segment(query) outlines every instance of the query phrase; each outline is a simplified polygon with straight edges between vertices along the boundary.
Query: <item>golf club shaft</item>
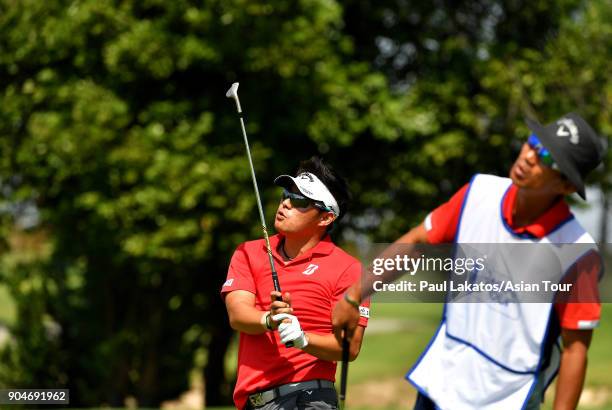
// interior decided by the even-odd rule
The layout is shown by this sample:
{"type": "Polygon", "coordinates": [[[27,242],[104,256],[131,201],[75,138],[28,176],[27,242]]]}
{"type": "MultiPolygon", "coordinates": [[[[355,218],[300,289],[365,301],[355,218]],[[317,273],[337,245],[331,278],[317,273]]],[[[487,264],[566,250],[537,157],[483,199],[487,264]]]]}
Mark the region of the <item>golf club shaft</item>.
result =
{"type": "MultiPolygon", "coordinates": [[[[235,100],[240,122],[248,160],[253,184],[259,214],[270,266],[274,290],[282,294],[282,292],[273,260],[272,252],[268,234],[262,205],[253,163],[252,159],[242,111],[237,92],[238,85],[236,82],[225,96],[236,99],[235,100]]],[[[293,347],[293,342],[289,342],[284,345],[288,347],[293,347]]],[[[282,295],[276,297],[276,301],[282,301],[282,295]]]]}
{"type": "Polygon", "coordinates": [[[342,342],[342,358],[341,377],[340,392],[339,396],[340,402],[340,409],[345,409],[345,404],[347,385],[348,372],[349,360],[349,356],[350,344],[345,331],[342,342]]]}
{"type": "MultiPolygon", "coordinates": [[[[250,152],[250,148],[241,111],[239,112],[242,131],[250,168],[252,180],[254,188],[263,233],[266,244],[266,248],[272,273],[272,280],[275,291],[281,292],[280,284],[278,278],[273,259],[271,248],[261,201],[252,158],[250,152]]],[[[277,300],[282,300],[282,297],[277,297],[277,300]]]]}

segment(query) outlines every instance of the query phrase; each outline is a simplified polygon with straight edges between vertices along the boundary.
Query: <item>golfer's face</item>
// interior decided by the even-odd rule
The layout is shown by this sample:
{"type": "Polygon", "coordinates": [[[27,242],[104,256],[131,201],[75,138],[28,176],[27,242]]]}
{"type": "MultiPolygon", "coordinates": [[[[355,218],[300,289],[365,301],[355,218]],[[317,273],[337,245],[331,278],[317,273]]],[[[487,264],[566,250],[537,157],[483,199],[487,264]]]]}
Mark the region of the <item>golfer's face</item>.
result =
{"type": "Polygon", "coordinates": [[[521,151],[510,171],[510,177],[515,185],[521,188],[535,189],[544,191],[559,192],[565,187],[566,183],[559,171],[553,169],[541,163],[538,157],[537,151],[525,143],[522,147],[521,151]]]}
{"type": "MultiPolygon", "coordinates": [[[[310,205],[304,208],[299,208],[294,206],[289,198],[281,200],[276,213],[275,220],[275,228],[278,233],[289,234],[310,235],[316,232],[321,212],[320,210],[310,205]]],[[[294,186],[290,191],[296,193],[300,193],[294,186]]]]}

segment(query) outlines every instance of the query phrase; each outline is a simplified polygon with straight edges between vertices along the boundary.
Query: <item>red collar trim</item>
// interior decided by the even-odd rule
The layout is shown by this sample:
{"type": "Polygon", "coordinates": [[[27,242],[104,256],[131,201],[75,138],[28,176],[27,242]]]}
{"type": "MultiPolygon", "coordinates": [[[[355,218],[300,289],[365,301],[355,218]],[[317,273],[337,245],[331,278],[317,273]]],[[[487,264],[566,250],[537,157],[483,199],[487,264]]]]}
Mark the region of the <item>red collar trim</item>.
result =
{"type": "Polygon", "coordinates": [[[519,235],[526,233],[538,238],[542,238],[550,233],[560,224],[569,218],[571,214],[569,207],[564,199],[560,199],[550,208],[532,223],[532,224],[520,227],[514,226],[514,222],[512,217],[512,213],[516,199],[518,188],[516,185],[512,184],[506,193],[503,199],[502,210],[502,215],[508,226],[512,229],[514,233],[519,235]]]}

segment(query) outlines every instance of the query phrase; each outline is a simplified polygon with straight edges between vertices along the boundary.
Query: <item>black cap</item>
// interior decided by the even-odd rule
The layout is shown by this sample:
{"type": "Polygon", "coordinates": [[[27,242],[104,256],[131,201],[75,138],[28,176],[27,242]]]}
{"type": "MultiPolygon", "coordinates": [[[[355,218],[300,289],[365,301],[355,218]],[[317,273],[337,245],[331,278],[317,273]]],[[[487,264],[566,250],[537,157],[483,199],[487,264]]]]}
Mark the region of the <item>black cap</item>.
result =
{"type": "Polygon", "coordinates": [[[575,113],[568,113],[553,123],[543,126],[536,121],[526,118],[527,125],[536,135],[543,145],[549,152],[560,170],[576,188],[577,192],[582,198],[586,199],[584,180],[588,174],[600,164],[605,152],[604,146],[601,139],[583,118],[575,113]]]}

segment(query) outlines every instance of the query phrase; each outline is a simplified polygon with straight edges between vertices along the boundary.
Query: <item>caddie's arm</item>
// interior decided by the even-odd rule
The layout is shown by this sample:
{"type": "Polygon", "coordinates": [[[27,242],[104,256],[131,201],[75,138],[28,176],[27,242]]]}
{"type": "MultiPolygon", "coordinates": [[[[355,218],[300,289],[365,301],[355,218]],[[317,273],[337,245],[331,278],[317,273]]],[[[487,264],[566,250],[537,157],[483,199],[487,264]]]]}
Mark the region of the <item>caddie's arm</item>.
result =
{"type": "MultiPolygon", "coordinates": [[[[350,303],[344,298],[339,301],[335,306],[333,311],[332,320],[333,328],[337,341],[342,340],[344,330],[346,330],[349,338],[351,340],[356,329],[359,318],[359,310],[354,306],[373,293],[373,288],[369,282],[362,288],[362,281],[356,281],[347,291],[345,296],[355,303],[350,303]]],[[[393,244],[421,244],[428,243],[427,238],[427,232],[423,222],[396,240],[393,244]]],[[[378,276],[376,279],[371,275],[364,280],[381,280],[390,284],[395,279],[398,274],[404,274],[400,271],[385,271],[382,276],[378,276]]],[[[395,256],[395,250],[390,247],[388,251],[383,251],[378,257],[384,258],[387,252],[389,252],[390,257],[395,256]]]]}
{"type": "MultiPolygon", "coordinates": [[[[342,361],[342,347],[335,338],[333,334],[323,335],[306,332],[306,336],[310,343],[302,350],[322,360],[335,361],[342,361]]],[[[354,361],[357,357],[360,351],[365,328],[362,326],[357,326],[350,343],[349,356],[349,361],[354,361]]]]}
{"type": "Polygon", "coordinates": [[[584,330],[562,329],[561,334],[564,348],[562,352],[554,402],[554,410],[576,409],[584,383],[587,365],[587,354],[590,344],[592,336],[592,330],[584,330]]]}
{"type": "Polygon", "coordinates": [[[282,301],[276,301],[271,304],[270,310],[261,310],[256,307],[256,299],[255,294],[244,290],[237,290],[229,293],[225,296],[225,303],[229,318],[230,326],[235,330],[252,335],[261,334],[276,328],[278,325],[271,320],[271,316],[283,313],[290,315],[293,311],[289,303],[282,301]]]}

